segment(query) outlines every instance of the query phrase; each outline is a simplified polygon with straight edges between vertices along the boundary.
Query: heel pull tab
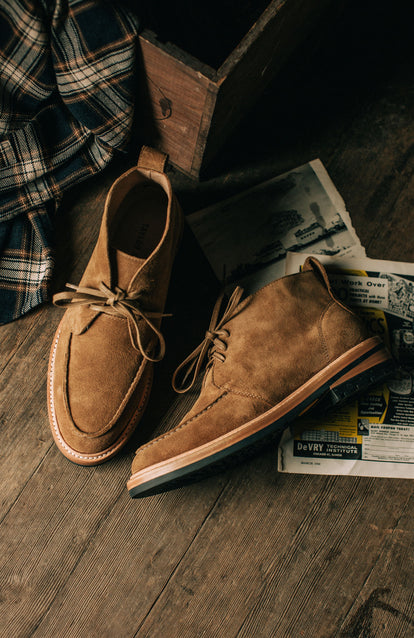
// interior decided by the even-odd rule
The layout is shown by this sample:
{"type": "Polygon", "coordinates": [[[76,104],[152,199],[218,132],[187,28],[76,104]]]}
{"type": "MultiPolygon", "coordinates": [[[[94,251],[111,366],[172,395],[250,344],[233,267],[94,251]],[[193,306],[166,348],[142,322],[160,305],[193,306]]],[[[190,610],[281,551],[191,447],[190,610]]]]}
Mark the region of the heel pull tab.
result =
{"type": "Polygon", "coordinates": [[[138,169],[144,169],[151,170],[162,173],[164,172],[165,167],[168,157],[168,155],[162,152],[148,146],[143,145],[138,159],[137,166],[138,169]]]}
{"type": "Polygon", "coordinates": [[[302,268],[302,272],[311,270],[320,276],[323,281],[328,292],[331,298],[340,306],[345,310],[353,314],[354,314],[352,310],[335,297],[330,284],[328,276],[324,267],[316,257],[308,256],[305,261],[302,268]]]}

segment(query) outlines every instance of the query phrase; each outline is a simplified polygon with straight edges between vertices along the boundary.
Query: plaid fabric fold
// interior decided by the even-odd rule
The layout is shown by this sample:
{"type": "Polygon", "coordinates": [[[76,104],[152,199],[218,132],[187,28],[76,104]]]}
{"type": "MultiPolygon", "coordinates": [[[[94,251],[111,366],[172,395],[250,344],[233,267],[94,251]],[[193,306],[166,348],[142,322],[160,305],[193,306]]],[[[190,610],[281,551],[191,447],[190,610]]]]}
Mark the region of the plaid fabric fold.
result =
{"type": "Polygon", "coordinates": [[[104,168],[116,152],[125,150],[131,131],[134,107],[134,71],[137,24],[135,18],[116,3],[112,4],[105,0],[2,0],[0,7],[0,323],[11,321],[47,299],[53,266],[53,216],[64,191],[104,168]]]}

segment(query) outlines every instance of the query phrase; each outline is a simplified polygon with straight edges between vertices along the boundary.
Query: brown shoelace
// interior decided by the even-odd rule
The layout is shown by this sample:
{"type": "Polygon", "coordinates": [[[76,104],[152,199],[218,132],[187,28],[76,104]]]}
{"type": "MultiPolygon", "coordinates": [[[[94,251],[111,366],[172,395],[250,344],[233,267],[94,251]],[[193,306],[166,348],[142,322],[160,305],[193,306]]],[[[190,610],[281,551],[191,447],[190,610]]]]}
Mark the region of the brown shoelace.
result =
{"type": "Polygon", "coordinates": [[[237,286],[230,297],[226,308],[220,320],[219,315],[224,295],[224,293],[220,295],[214,307],[208,329],[203,340],[199,345],[180,365],[174,372],[172,380],[172,385],[175,391],[179,393],[184,393],[191,389],[203,365],[205,358],[208,357],[206,369],[209,368],[214,360],[224,361],[227,345],[225,340],[230,336],[229,331],[223,327],[230,319],[234,314],[243,293],[243,289],[237,286]],[[181,383],[177,381],[177,376],[184,373],[181,383]],[[189,378],[190,378],[189,384],[185,385],[189,378]]]}
{"type": "Polygon", "coordinates": [[[65,307],[76,304],[89,306],[92,310],[110,315],[123,317],[127,319],[130,338],[134,349],[140,352],[144,359],[153,362],[161,361],[165,353],[165,342],[161,333],[150,319],[159,319],[170,315],[157,312],[150,312],[142,310],[137,303],[139,292],[127,293],[118,287],[113,291],[101,281],[98,289],[67,284],[66,287],[74,290],[55,294],[52,301],[56,306],[65,307]],[[144,321],[153,333],[158,344],[158,355],[150,356],[145,350],[142,344],[139,325],[139,319],[144,321]]]}

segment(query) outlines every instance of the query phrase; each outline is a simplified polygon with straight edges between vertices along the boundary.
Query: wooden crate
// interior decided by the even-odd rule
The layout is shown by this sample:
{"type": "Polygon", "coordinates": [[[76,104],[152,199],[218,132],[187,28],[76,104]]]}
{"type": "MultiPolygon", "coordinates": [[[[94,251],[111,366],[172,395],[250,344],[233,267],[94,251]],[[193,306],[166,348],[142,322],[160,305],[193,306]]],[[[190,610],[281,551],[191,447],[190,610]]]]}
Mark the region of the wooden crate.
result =
{"type": "Polygon", "coordinates": [[[198,179],[201,170],[212,160],[236,125],[258,98],[266,86],[298,45],[308,34],[333,0],[272,0],[242,39],[218,68],[213,68],[170,42],[161,42],[154,32],[147,29],[140,34],[142,60],[151,110],[151,122],[146,122],[147,137],[145,141],[168,153],[172,164],[188,175],[198,179]]]}

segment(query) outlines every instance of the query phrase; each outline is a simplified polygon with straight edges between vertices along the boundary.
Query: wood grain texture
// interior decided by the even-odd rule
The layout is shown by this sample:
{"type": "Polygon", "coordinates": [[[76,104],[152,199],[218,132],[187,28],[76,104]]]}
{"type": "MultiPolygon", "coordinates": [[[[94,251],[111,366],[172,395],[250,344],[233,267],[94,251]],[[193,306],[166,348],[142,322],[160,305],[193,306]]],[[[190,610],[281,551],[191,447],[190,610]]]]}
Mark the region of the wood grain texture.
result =
{"type": "MultiPolygon", "coordinates": [[[[269,480],[272,458],[263,458],[256,472],[250,471],[247,480],[239,471],[236,480],[224,492],[212,515],[199,535],[197,545],[188,552],[137,636],[165,636],[174,618],[180,618],[179,636],[191,637],[200,631],[202,635],[261,636],[335,636],[338,609],[347,609],[363,585],[366,573],[375,566],[387,533],[383,526],[397,526],[400,509],[390,502],[384,507],[384,499],[391,485],[385,481],[374,490],[375,479],[316,478],[302,477],[279,476],[276,480],[269,480]],[[255,501],[246,503],[245,494],[251,490],[255,491],[255,501]],[[318,489],[310,498],[310,483],[318,489]],[[218,552],[221,557],[220,562],[211,558],[218,552]],[[243,525],[240,527],[240,511],[243,511],[243,525]],[[232,552],[226,552],[231,542],[232,552]],[[313,635],[316,625],[319,633],[313,635]],[[227,613],[230,606],[234,613],[227,613]]],[[[411,490],[410,482],[399,482],[397,499],[408,500],[411,490]]]]}
{"type": "Polygon", "coordinates": [[[333,4],[331,0],[273,0],[223,63],[217,70],[203,63],[170,42],[161,43],[151,31],[144,31],[139,38],[144,77],[147,83],[146,92],[150,101],[152,113],[146,113],[147,123],[146,128],[152,129],[153,143],[170,155],[170,161],[187,174],[196,178],[217,153],[240,120],[258,99],[266,86],[312,29],[328,6],[333,4]]]}
{"type": "Polygon", "coordinates": [[[143,33],[140,37],[141,51],[149,95],[152,106],[154,119],[158,135],[157,146],[169,154],[170,161],[188,174],[197,174],[203,153],[205,140],[214,107],[217,88],[215,83],[198,70],[194,70],[188,58],[186,63],[160,46],[143,33]]]}
{"type": "MultiPolygon", "coordinates": [[[[52,338],[62,312],[48,303],[13,323],[0,327],[0,636],[7,638],[158,638],[410,638],[414,637],[413,562],[413,483],[407,480],[277,475],[275,449],[208,480],[168,493],[136,501],[129,499],[125,486],[136,446],[175,425],[197,395],[177,399],[169,386],[173,369],[204,336],[218,287],[188,228],[176,262],[167,307],[174,316],[162,324],[167,343],[167,358],[155,369],[155,380],[148,408],[133,440],[115,460],[95,468],[80,467],[65,460],[53,444],[47,420],[46,397],[46,367],[52,338]]],[[[414,192],[413,169],[414,117],[413,52],[407,38],[410,23],[403,4],[350,0],[348,8],[315,48],[292,59],[226,145],[205,180],[197,183],[177,172],[169,173],[186,214],[319,156],[345,200],[354,225],[370,257],[414,261],[414,192]]],[[[57,265],[54,288],[61,290],[66,281],[78,283],[96,241],[106,193],[115,178],[136,161],[137,150],[67,195],[57,217],[57,265]]]]}

